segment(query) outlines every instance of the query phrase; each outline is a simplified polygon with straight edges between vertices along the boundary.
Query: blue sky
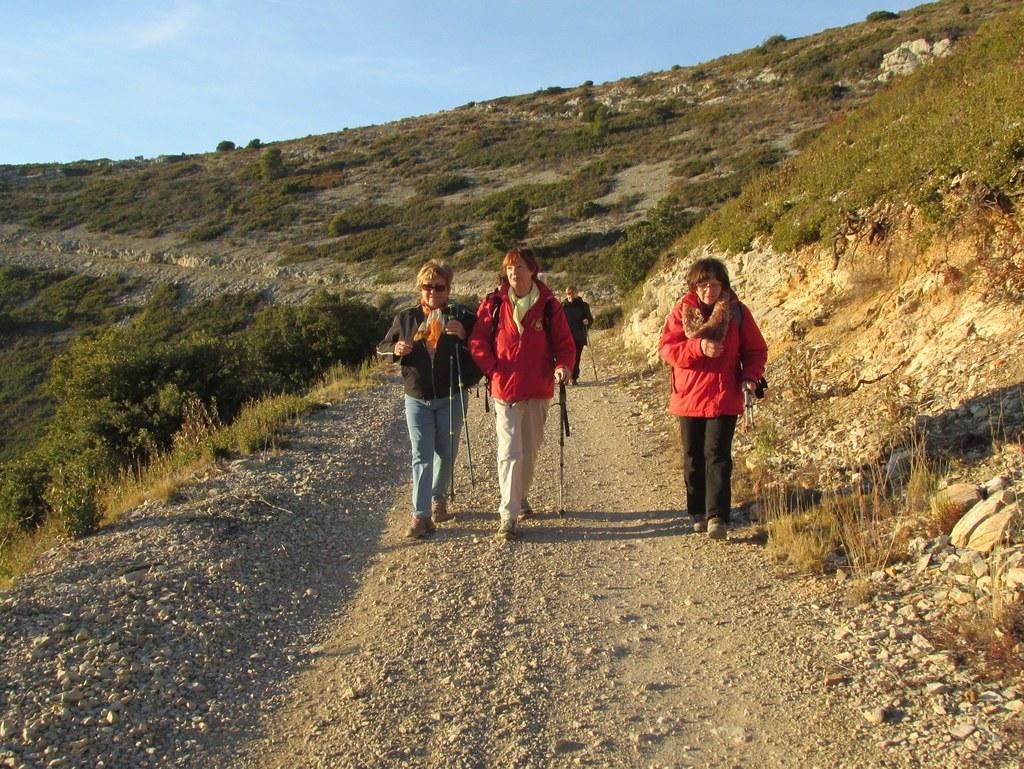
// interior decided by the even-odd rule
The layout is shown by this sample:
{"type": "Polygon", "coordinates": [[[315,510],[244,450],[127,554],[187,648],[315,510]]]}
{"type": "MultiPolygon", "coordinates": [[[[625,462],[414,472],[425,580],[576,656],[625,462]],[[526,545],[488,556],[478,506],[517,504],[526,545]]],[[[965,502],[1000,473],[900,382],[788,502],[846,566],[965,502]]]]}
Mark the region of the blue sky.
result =
{"type": "Polygon", "coordinates": [[[755,0],[381,0],[34,0],[0,0],[0,165],[207,152],[225,138],[241,146],[253,139],[270,142],[391,121],[553,86],[572,87],[588,80],[599,83],[700,62],[753,47],[776,33],[794,38],[861,20],[875,10],[903,11],[921,3],[886,0],[796,0],[774,3],[755,0]]]}

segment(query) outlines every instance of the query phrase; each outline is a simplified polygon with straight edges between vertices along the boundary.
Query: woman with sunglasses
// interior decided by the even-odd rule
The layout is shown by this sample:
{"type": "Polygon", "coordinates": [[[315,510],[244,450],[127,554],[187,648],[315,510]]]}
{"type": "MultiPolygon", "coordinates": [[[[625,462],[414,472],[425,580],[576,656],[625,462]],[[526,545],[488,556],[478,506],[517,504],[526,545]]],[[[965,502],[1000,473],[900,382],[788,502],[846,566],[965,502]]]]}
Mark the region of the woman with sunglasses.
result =
{"type": "Polygon", "coordinates": [[[478,365],[488,376],[495,409],[498,472],[500,495],[498,536],[505,539],[514,538],[518,532],[518,519],[532,514],[528,499],[537,458],[544,436],[544,426],[556,383],[568,381],[575,356],[575,345],[561,305],[548,287],[538,279],[540,264],[535,252],[527,247],[516,247],[508,251],[502,263],[503,277],[500,286],[483,300],[478,310],[480,321],[470,336],[469,348],[478,365]]]}
{"type": "Polygon", "coordinates": [[[447,505],[450,480],[464,421],[463,407],[468,401],[465,390],[476,385],[482,375],[465,348],[465,343],[476,321],[476,315],[464,306],[449,302],[454,270],[447,263],[430,260],[420,270],[416,279],[419,303],[398,313],[385,337],[377,346],[377,353],[400,362],[405,394],[405,413],[412,451],[412,486],[413,522],[406,535],[417,539],[433,533],[437,522],[451,520],[447,505]]]}
{"type": "Polygon", "coordinates": [[[717,259],[705,258],[694,262],[687,274],[688,291],[672,311],[663,328],[658,353],[672,367],[669,411],[679,418],[687,508],[696,532],[706,532],[711,539],[726,539],[731,509],[732,440],[739,415],[743,413],[746,391],[754,392],[756,381],[763,375],[767,358],[767,346],[748,308],[740,302],[732,290],[726,266],[717,259]]]}

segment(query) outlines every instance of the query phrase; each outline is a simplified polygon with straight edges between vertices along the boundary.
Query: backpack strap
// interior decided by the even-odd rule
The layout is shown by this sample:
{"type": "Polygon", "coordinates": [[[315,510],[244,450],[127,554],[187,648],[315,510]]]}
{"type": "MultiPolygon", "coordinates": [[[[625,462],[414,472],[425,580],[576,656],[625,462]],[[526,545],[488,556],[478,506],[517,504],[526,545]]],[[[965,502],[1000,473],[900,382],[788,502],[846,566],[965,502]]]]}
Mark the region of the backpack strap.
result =
{"type": "MultiPolygon", "coordinates": [[[[499,289],[491,293],[492,301],[491,317],[492,323],[492,337],[496,336],[500,319],[500,312],[503,300],[499,289]]],[[[544,302],[543,313],[543,324],[549,340],[549,346],[553,347],[551,336],[551,319],[553,311],[552,302],[556,300],[552,297],[544,302]]]]}
{"type": "MultiPolygon", "coordinates": [[[[500,288],[489,295],[492,299],[492,304],[491,316],[492,324],[492,344],[496,337],[500,320],[500,312],[503,301],[500,288]]],[[[544,302],[543,313],[543,324],[548,340],[549,346],[554,356],[554,346],[551,334],[551,319],[553,311],[553,303],[557,301],[552,295],[544,302]]]]}

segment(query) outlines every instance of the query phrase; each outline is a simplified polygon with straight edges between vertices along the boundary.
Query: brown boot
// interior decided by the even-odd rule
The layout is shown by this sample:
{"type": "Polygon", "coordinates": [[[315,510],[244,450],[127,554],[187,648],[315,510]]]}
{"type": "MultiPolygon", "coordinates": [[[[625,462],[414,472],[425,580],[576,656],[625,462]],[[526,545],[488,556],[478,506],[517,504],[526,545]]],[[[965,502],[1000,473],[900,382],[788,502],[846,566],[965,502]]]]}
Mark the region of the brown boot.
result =
{"type": "Polygon", "coordinates": [[[437,529],[429,516],[426,517],[414,517],[413,525],[409,529],[407,533],[407,537],[418,539],[431,534],[437,529]]]}
{"type": "Polygon", "coordinates": [[[436,499],[432,501],[431,510],[433,522],[441,523],[452,520],[454,516],[448,513],[446,499],[436,499]]]}

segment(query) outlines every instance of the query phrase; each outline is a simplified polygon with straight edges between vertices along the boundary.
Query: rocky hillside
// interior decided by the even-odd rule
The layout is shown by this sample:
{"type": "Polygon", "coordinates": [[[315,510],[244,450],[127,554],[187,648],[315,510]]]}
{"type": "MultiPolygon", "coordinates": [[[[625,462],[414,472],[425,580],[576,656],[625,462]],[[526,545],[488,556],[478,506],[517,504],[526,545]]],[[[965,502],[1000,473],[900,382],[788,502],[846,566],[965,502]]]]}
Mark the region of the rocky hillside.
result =
{"type": "Polygon", "coordinates": [[[541,249],[547,270],[591,286],[602,300],[611,301],[615,259],[634,259],[633,252],[620,253],[630,228],[645,220],[654,206],[667,199],[695,216],[718,207],[758,173],[798,154],[827,124],[870,101],[889,81],[956,50],[983,21],[1016,5],[1009,0],[983,0],[974,3],[938,2],[899,14],[874,14],[865,22],[794,40],[774,36],[755,49],[697,66],[632,76],[610,83],[550,88],[532,94],[499,98],[437,114],[332,134],[203,155],[0,168],[0,263],[64,264],[87,271],[131,270],[161,280],[181,280],[202,296],[229,287],[265,290],[282,299],[302,298],[319,285],[341,286],[359,292],[404,291],[410,274],[426,255],[443,256],[457,263],[465,289],[477,292],[491,284],[495,251],[488,236],[509,201],[525,200],[529,221],[527,239],[541,249]]]}

